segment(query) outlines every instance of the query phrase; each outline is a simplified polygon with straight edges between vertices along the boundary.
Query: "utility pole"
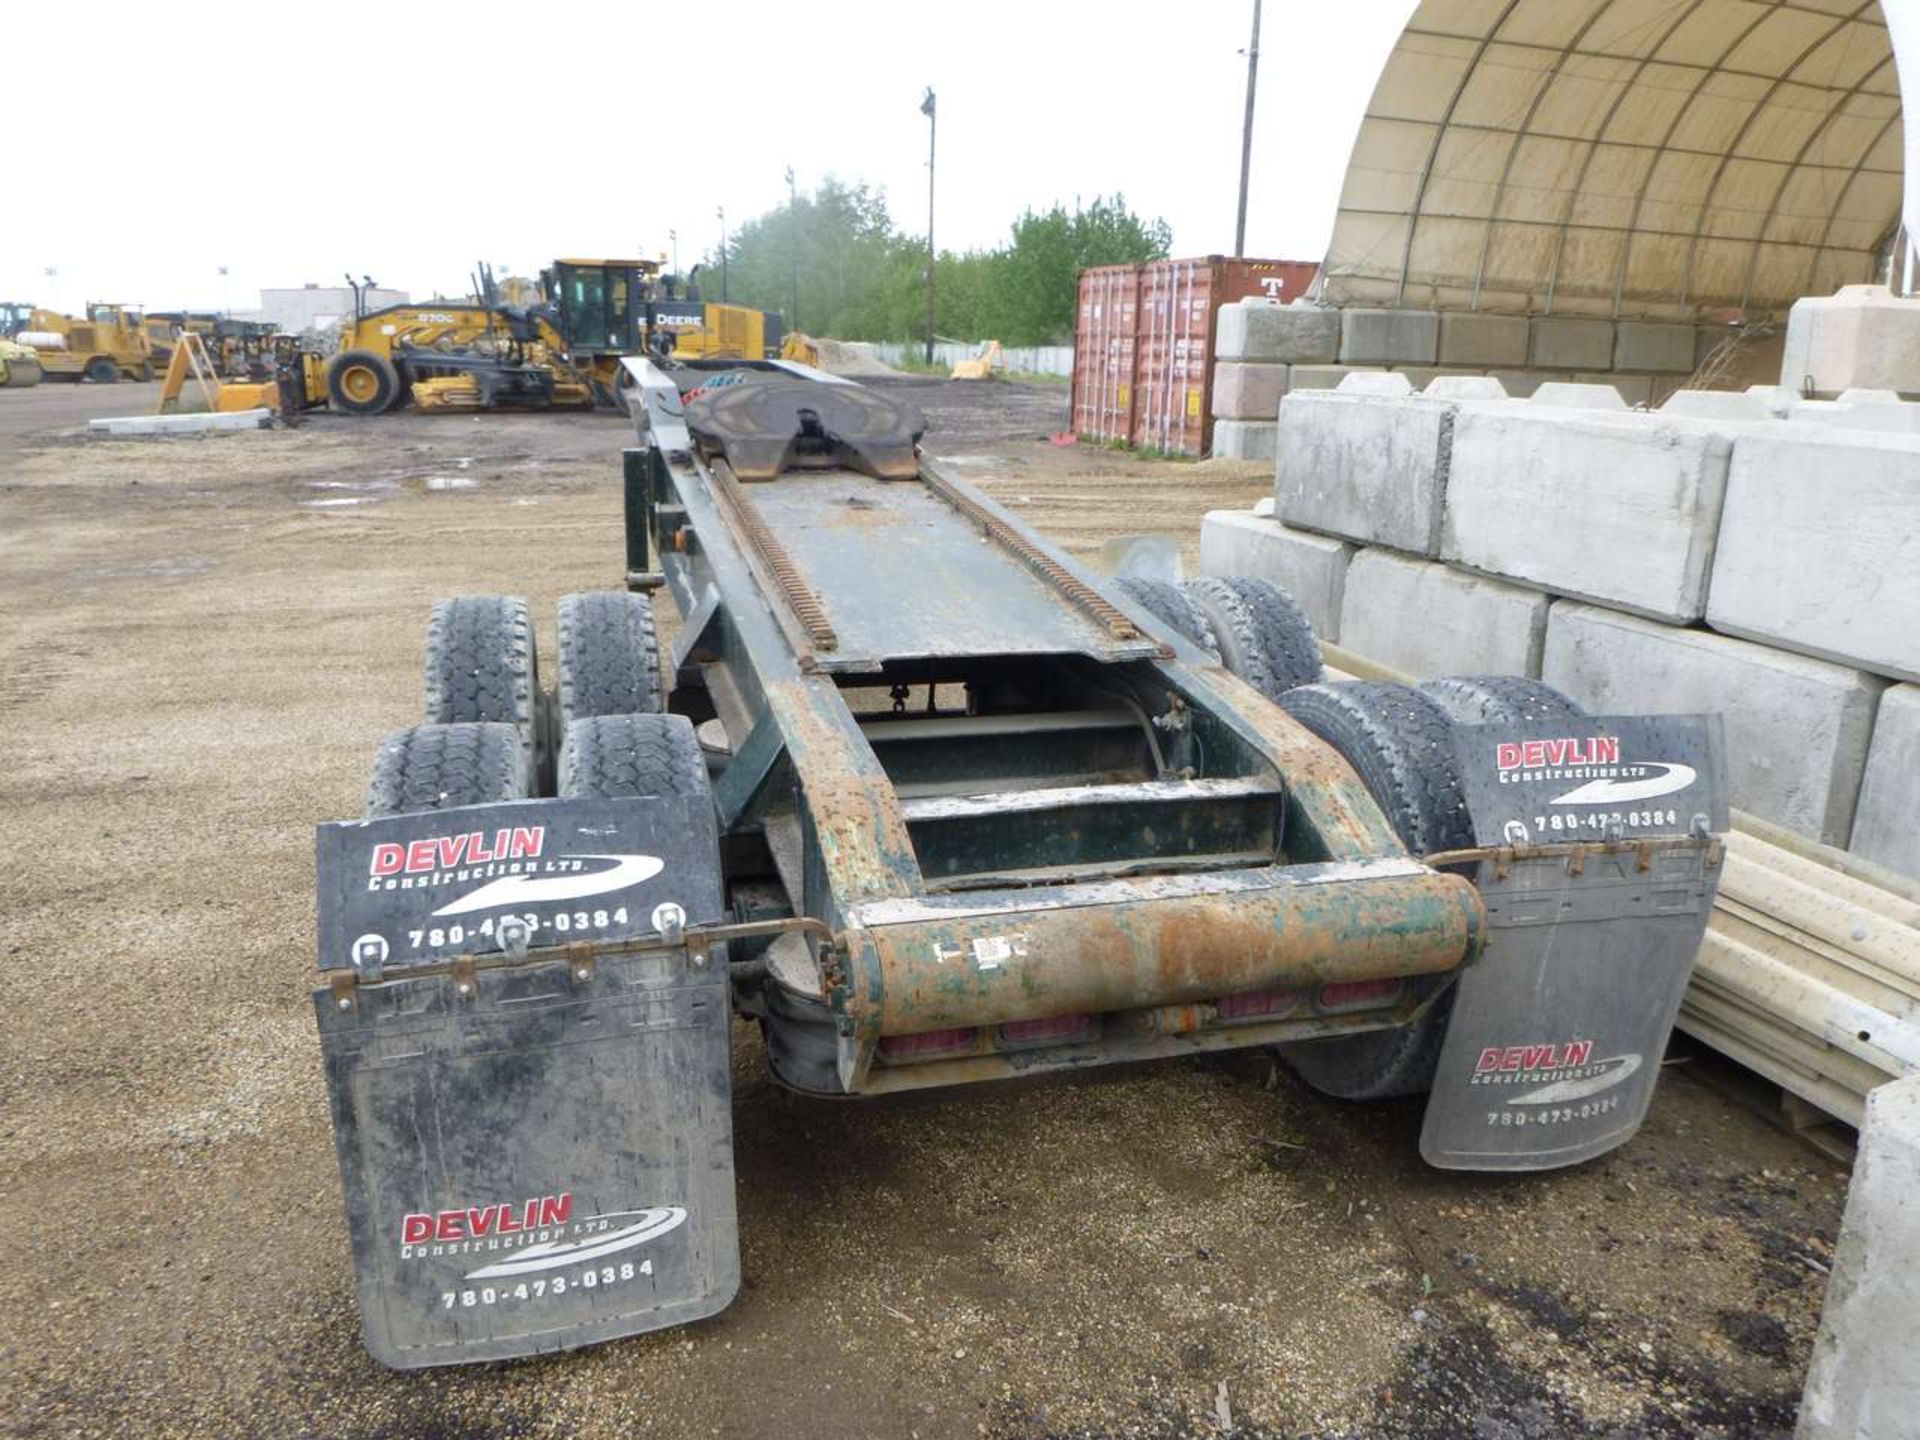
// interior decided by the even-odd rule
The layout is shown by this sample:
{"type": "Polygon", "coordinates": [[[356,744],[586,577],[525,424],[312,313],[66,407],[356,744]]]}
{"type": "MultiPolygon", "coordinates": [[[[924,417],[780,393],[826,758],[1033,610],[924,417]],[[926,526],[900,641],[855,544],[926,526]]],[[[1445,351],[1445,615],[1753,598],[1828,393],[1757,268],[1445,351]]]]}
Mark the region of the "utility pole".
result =
{"type": "Polygon", "coordinates": [[[1261,0],[1253,0],[1252,35],[1245,53],[1247,57],[1247,76],[1240,176],[1234,255],[1239,259],[1245,256],[1245,237],[1249,190],[1250,164],[1255,108],[1257,68],[1261,22],[1261,0]]]}
{"type": "Polygon", "coordinates": [[[672,270],[677,285],[681,274],[678,262],[677,239],[677,230],[670,228],[669,232],[672,261],[672,270]]]}
{"type": "Polygon", "coordinates": [[[721,244],[720,255],[722,270],[722,303],[728,303],[728,253],[727,236],[724,207],[720,206],[715,210],[721,226],[721,244]]]}
{"type": "Polygon", "coordinates": [[[925,362],[931,367],[934,357],[935,331],[935,278],[936,256],[934,233],[934,190],[935,142],[937,125],[935,92],[929,86],[919,110],[929,118],[929,208],[927,248],[925,362]]]}
{"type": "Polygon", "coordinates": [[[798,307],[798,247],[799,241],[796,180],[793,168],[789,164],[784,171],[790,194],[790,249],[791,271],[790,310],[786,328],[790,332],[797,332],[801,329],[798,307]]]}

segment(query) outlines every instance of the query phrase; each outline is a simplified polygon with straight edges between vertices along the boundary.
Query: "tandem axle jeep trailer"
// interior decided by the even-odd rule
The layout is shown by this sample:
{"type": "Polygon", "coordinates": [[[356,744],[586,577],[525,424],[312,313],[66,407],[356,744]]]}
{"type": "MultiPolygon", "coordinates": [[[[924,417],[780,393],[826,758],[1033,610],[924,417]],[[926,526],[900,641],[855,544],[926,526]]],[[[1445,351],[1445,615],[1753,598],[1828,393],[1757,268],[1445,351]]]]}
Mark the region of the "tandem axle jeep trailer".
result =
{"type": "Polygon", "coordinates": [[[1421,1151],[1435,1166],[1512,1171],[1574,1164],[1622,1144],[1641,1122],[1712,898],[1726,820],[1715,718],[1591,717],[1537,681],[1472,676],[1412,686],[1324,682],[1315,637],[1285,592],[1252,580],[1110,581],[1089,573],[919,449],[920,414],[878,393],[790,364],[626,361],[640,444],[625,455],[626,587],[566,596],[549,688],[524,601],[480,596],[440,602],[429,627],[426,719],[382,743],[363,818],[319,829],[320,1026],[367,1345],[383,1364],[410,1367],[531,1355],[679,1324],[723,1309],[738,1287],[729,1080],[730,1017],[759,1023],[772,1073],[792,1090],[839,1099],[1206,1051],[1270,1045],[1315,1088],[1350,1100],[1429,1093],[1421,1151]],[[680,619],[663,661],[653,619],[663,591],[680,619]]]}

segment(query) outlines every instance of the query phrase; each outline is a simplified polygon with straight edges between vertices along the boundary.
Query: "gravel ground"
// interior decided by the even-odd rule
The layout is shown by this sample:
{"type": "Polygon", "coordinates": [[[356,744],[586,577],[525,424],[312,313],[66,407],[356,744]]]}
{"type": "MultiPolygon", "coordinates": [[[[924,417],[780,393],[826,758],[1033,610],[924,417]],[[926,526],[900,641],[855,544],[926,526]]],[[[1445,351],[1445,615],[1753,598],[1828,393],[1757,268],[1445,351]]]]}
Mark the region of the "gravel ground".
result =
{"type": "MultiPolygon", "coordinates": [[[[1316,1097],[1255,1055],[834,1106],[794,1099],[767,1083],[755,1032],[736,1026],[736,1108],[744,1287],[732,1309],[702,1325],[535,1362],[411,1375],[383,1373],[361,1351],[308,992],[313,978],[312,824],[356,813],[377,738],[417,717],[420,645],[431,600],[461,590],[527,594],[550,652],[555,597],[618,579],[618,451],[631,432],[612,416],[318,418],[299,430],[194,439],[87,441],[70,433],[83,414],[146,408],[149,387],[0,390],[0,722],[11,760],[0,780],[13,857],[0,909],[0,1080],[14,1098],[0,1124],[0,1428],[32,1436],[1216,1436],[1757,1436],[1789,1433],[1844,1193],[1845,1172],[1695,1080],[1698,1063],[1671,1064],[1643,1134],[1611,1158],[1535,1178],[1443,1175],[1417,1161],[1418,1104],[1345,1106],[1316,1097]]],[[[1065,388],[902,383],[936,420],[928,448],[961,459],[996,495],[1080,554],[1147,524],[1191,537],[1205,508],[1248,504],[1265,486],[1257,466],[1159,464],[1044,442],[1064,422],[1065,388]]]]}

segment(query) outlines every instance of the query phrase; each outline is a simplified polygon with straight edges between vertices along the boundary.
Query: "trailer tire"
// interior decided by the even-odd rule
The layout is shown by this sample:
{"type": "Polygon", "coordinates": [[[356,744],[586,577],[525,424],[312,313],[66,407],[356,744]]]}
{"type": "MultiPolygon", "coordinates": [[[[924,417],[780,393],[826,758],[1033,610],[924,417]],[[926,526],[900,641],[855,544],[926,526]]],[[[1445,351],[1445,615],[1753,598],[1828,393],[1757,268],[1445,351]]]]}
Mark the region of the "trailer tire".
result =
{"type": "Polygon", "coordinates": [[[1180,587],[1208,617],[1225,667],[1275,702],[1291,689],[1318,681],[1323,673],[1319,648],[1310,622],[1289,593],[1277,585],[1249,577],[1203,577],[1185,583],[1180,587]]]}
{"type": "Polygon", "coordinates": [[[647,596],[621,591],[594,591],[563,596],[558,605],[558,700],[561,734],[578,720],[598,716],[659,712],[665,707],[653,603],[647,596]]]}
{"type": "Polygon", "coordinates": [[[1199,604],[1176,583],[1137,577],[1124,577],[1115,581],[1115,588],[1188,640],[1217,658],[1221,652],[1211,621],[1199,604]]]}
{"type": "Polygon", "coordinates": [[[1540,720],[1577,720],[1586,718],[1586,712],[1567,695],[1541,681],[1519,676],[1487,675],[1450,676],[1423,682],[1417,688],[1437,702],[1457,725],[1540,720]]]}
{"type": "Polygon", "coordinates": [[[365,799],[365,815],[368,819],[529,798],[531,781],[518,734],[510,724],[473,722],[450,724],[424,724],[392,732],[381,744],[365,799]]]}
{"type": "Polygon", "coordinates": [[[585,716],[565,728],[559,761],[558,792],[562,798],[610,798],[676,797],[711,802],[711,786],[706,765],[692,722],[683,716],[655,713],[585,716]]]}
{"type": "MultiPolygon", "coordinates": [[[[1376,681],[1308,685],[1289,692],[1280,703],[1290,714],[1349,761],[1409,851],[1416,856],[1472,846],[1473,831],[1454,754],[1450,718],[1440,702],[1412,687],[1376,681]]],[[[1430,1090],[1451,1011],[1453,991],[1450,985],[1414,1022],[1403,1026],[1277,1046],[1280,1056],[1317,1091],[1342,1099],[1367,1100],[1416,1095],[1430,1090]]]]}
{"type": "Polygon", "coordinates": [[[528,771],[542,792],[551,760],[546,707],[541,703],[536,639],[525,600],[511,597],[464,596],[436,602],[428,628],[425,667],[425,720],[430,723],[491,722],[511,725],[519,735],[528,771]]]}
{"type": "Polygon", "coordinates": [[[329,362],[327,370],[327,390],[331,407],[346,414],[369,415],[382,413],[394,407],[402,396],[399,372],[390,360],[370,350],[352,349],[340,353],[329,362]]]}
{"type": "Polygon", "coordinates": [[[116,383],[120,377],[118,366],[111,359],[104,356],[97,356],[84,367],[84,376],[98,384],[116,383]]]}

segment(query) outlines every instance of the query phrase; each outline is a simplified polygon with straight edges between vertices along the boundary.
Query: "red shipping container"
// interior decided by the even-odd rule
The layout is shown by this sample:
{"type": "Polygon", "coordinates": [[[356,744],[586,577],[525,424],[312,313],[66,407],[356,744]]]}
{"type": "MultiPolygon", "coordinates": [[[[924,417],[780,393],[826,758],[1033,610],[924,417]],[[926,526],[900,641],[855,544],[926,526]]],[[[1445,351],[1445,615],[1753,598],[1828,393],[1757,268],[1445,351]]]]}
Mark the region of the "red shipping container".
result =
{"type": "Polygon", "coordinates": [[[1201,457],[1210,453],[1213,425],[1211,397],[1216,316],[1219,306],[1253,296],[1290,300],[1304,294],[1317,271],[1315,263],[1211,257],[1151,262],[1140,270],[1135,349],[1133,444],[1162,453],[1201,457]]]}
{"type": "Polygon", "coordinates": [[[1091,267],[1080,273],[1071,395],[1071,429],[1084,440],[1131,442],[1134,420],[1133,398],[1135,377],[1140,264],[1091,267]]]}

